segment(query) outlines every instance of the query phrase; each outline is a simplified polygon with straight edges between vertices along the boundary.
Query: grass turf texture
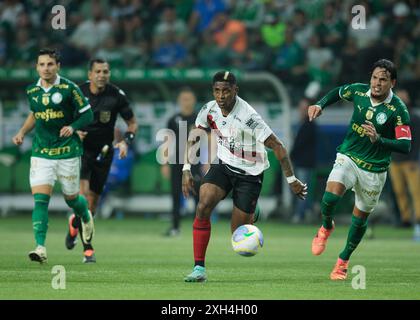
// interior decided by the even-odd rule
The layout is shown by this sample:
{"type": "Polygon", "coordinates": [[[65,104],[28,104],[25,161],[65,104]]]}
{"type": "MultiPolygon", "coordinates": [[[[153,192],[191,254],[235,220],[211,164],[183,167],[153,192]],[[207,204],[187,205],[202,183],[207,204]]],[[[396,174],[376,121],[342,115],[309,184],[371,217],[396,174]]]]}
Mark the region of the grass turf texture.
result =
{"type": "Polygon", "coordinates": [[[262,222],[257,224],[264,234],[265,245],[256,256],[248,258],[235,254],[231,248],[229,222],[223,219],[212,225],[212,233],[207,253],[208,283],[184,283],[183,277],[192,271],[192,224],[189,220],[183,222],[181,236],[174,238],[166,238],[161,235],[169,223],[154,219],[96,220],[95,250],[98,262],[90,265],[82,264],[81,240],[71,252],[64,247],[64,238],[66,230],[66,219],[55,216],[50,217],[49,231],[47,237],[48,264],[42,265],[29,261],[27,253],[34,248],[30,216],[0,219],[0,299],[161,299],[165,300],[188,299],[385,299],[420,299],[420,244],[411,240],[411,230],[400,230],[384,226],[376,227],[374,240],[364,239],[351,259],[348,280],[337,283],[328,279],[338,254],[344,246],[348,227],[338,225],[328,244],[328,248],[321,257],[311,256],[311,242],[317,226],[282,225],[275,222],[262,222]],[[52,277],[51,270],[54,265],[64,265],[66,272],[66,290],[54,290],[51,285],[52,277]],[[351,268],[356,265],[363,265],[366,269],[366,289],[353,290],[351,268]]]}

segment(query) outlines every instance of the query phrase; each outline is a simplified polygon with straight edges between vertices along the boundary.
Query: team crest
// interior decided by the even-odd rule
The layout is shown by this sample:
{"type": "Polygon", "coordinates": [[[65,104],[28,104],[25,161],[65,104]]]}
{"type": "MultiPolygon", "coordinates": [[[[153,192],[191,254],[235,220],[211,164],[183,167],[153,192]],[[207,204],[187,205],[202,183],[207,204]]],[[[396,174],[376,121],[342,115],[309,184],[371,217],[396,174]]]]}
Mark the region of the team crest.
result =
{"type": "Polygon", "coordinates": [[[371,120],[373,117],[373,111],[372,110],[368,110],[366,113],[366,118],[367,120],[371,120]]]}
{"type": "Polygon", "coordinates": [[[100,122],[103,123],[108,123],[110,121],[111,117],[111,111],[101,111],[99,117],[100,122]]]}
{"type": "Polygon", "coordinates": [[[385,123],[387,119],[387,115],[384,113],[383,112],[379,113],[376,117],[376,122],[380,125],[384,124],[385,123]]]}
{"type": "Polygon", "coordinates": [[[51,94],[47,93],[49,94],[43,94],[42,98],[42,102],[45,106],[49,105],[49,95],[51,94]]]}
{"type": "Polygon", "coordinates": [[[53,94],[51,98],[52,102],[56,104],[58,104],[62,102],[63,98],[61,94],[62,93],[57,92],[53,94]]]}

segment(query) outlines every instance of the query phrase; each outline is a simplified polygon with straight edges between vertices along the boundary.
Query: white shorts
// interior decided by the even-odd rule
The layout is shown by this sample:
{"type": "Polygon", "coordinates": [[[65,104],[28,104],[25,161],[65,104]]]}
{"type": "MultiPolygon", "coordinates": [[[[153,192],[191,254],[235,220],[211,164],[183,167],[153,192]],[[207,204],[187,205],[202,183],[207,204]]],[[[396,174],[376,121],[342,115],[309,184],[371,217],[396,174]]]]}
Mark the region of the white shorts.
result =
{"type": "Polygon", "coordinates": [[[78,194],[80,189],[80,174],[81,162],[80,157],[54,160],[37,157],[31,157],[30,176],[30,186],[32,187],[42,185],[49,185],[54,186],[56,179],[60,183],[63,194],[70,195],[78,194]]]}
{"type": "Polygon", "coordinates": [[[331,181],[339,182],[345,185],[346,190],[352,189],[355,193],[355,205],[360,210],[368,213],[372,212],[377,204],[386,180],[387,172],[376,173],[367,171],[360,169],[348,156],[338,153],[332,170],[328,178],[328,182],[331,181]]]}

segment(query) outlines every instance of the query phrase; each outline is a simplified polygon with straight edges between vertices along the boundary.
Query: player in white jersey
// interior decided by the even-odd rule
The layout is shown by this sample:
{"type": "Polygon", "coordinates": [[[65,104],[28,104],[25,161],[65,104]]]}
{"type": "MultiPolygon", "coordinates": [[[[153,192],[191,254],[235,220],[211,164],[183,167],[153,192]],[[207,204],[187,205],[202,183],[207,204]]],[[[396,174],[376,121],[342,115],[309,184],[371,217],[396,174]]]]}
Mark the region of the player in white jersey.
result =
{"type": "MultiPolygon", "coordinates": [[[[241,225],[253,223],[253,217],[263,181],[263,171],[269,167],[265,146],[272,149],[281,166],[283,172],[293,193],[304,201],[307,191],[307,186],[296,178],[286,149],[282,143],[255,110],[244,100],[237,95],[238,89],[235,75],[228,71],[220,71],[213,76],[213,95],[215,99],[203,106],[196,119],[196,128],[209,129],[217,136],[217,149],[218,163],[213,163],[203,179],[199,194],[199,200],[193,225],[193,244],[195,265],[192,273],[185,278],[185,282],[202,282],[207,280],[204,263],[206,250],[209,242],[211,229],[210,219],[211,213],[218,203],[232,191],[233,207],[231,222],[231,232],[241,225]]],[[[194,192],[193,183],[189,162],[192,143],[189,141],[183,169],[182,185],[184,197],[188,197],[190,192],[194,192]]]]}

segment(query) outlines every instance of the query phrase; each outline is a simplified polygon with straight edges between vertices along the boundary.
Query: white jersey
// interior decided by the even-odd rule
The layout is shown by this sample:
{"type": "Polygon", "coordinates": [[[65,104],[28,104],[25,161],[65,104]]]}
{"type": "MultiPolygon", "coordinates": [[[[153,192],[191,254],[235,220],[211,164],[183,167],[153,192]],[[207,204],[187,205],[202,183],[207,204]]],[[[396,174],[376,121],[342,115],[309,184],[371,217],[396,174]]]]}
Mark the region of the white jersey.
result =
{"type": "Polygon", "coordinates": [[[264,142],[273,132],[268,126],[257,112],[244,100],[237,96],[235,105],[232,110],[227,116],[223,116],[220,108],[215,100],[211,101],[204,105],[197,116],[195,124],[199,128],[210,128],[217,137],[218,146],[217,151],[217,155],[219,159],[230,166],[243,170],[248,174],[256,176],[260,174],[269,167],[269,164],[265,147],[264,142]]]}

